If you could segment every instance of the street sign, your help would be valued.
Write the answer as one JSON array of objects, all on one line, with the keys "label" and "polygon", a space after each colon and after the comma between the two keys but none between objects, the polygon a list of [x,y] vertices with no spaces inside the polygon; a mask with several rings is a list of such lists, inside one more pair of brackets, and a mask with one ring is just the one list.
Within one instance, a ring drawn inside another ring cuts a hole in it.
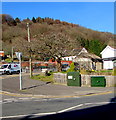
[{"label": "street sign", "polygon": [[22,80],[21,67],[21,59],[22,53],[20,52],[15,52],[16,55],[19,60],[20,66],[20,77],[19,75],[20,79],[20,90],[22,90]]},{"label": "street sign", "polygon": [[20,61],[22,54],[21,52],[15,52],[16,56]]}]

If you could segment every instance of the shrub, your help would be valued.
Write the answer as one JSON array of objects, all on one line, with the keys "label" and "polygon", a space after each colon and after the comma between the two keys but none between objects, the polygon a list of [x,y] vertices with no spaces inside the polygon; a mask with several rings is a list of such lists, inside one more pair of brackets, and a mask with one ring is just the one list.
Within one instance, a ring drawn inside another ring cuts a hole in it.
[{"label": "shrub", "polygon": [[68,68],[67,72],[72,72],[76,71],[75,68],[75,66],[73,62],[72,62],[69,69]]}]

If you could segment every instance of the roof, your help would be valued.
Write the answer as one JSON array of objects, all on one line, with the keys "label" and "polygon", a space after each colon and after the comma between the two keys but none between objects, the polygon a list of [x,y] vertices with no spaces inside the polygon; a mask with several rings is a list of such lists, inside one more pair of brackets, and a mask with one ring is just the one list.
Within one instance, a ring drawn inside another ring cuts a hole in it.
[{"label": "roof", "polygon": [[91,58],[98,59],[102,59],[100,57],[94,54],[90,53],[81,52],[77,57],[78,58],[83,58],[81,57],[86,58]]},{"label": "roof", "polygon": [[78,48],[76,48],[72,50],[72,54],[77,56],[81,53],[88,53],[86,49],[82,47]]},{"label": "roof", "polygon": [[84,58],[97,59],[102,59],[98,56],[94,54],[90,53],[88,53],[88,52],[85,48],[81,47],[80,48],[76,48],[71,51],[70,54],[73,56],[77,56],[77,58]]},{"label": "roof", "polygon": [[113,50],[111,51],[116,51],[116,49],[108,45],[106,47],[100,54],[102,54],[108,49]]}]

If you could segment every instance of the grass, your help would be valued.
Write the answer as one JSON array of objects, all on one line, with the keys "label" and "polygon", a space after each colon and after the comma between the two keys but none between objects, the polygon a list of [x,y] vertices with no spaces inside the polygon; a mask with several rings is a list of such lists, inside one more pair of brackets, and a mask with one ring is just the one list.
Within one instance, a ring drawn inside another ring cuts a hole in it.
[{"label": "grass", "polygon": [[[59,73],[57,72],[50,72],[50,75],[49,76],[45,76],[43,73],[43,75],[41,74],[32,76],[32,79],[38,80],[46,82],[50,82],[53,83],[54,82],[53,77],[53,73]],[[64,71],[63,71],[60,73],[68,73]]]},{"label": "grass", "polygon": [[113,70],[102,70],[98,72],[103,72],[101,73],[106,72],[113,72]]},{"label": "grass", "polygon": [[53,83],[53,74],[49,75],[51,76],[38,75],[33,76],[32,79],[39,80],[46,82],[50,82]]}]

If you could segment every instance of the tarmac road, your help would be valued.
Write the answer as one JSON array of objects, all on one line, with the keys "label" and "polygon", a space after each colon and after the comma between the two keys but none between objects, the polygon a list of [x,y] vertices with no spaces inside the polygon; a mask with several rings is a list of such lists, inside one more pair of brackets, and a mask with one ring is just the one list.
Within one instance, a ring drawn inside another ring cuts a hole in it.
[{"label": "tarmac road", "polygon": [[25,116],[33,115],[36,116],[44,115],[49,114],[65,112],[75,110],[77,110],[81,108],[86,108],[98,105],[108,104],[110,100],[110,99],[114,97],[114,88],[112,87],[102,87],[97,88],[91,87],[75,87],[60,85],[51,84],[47,84],[44,82],[30,79],[28,74],[23,74],[23,87],[27,89],[23,90],[19,90],[19,75],[12,75],[8,76],[6,75],[2,77],[2,91],[0,92],[2,95],[2,100],[0,104],[3,106],[3,115],[4,119],[9,119],[15,120],[19,118],[25,118]]},{"label": "tarmac road", "polygon": [[75,98],[61,98],[53,99],[55,98],[50,99],[46,98],[48,99],[26,99],[14,101],[9,101],[3,102],[2,107],[3,113],[2,118],[10,120],[11,118],[16,120],[17,118],[20,119],[31,116],[36,117],[40,117],[41,115],[43,116],[49,114],[55,114],[67,112],[76,110],[85,109],[92,107],[105,105],[110,103],[111,100],[114,96],[114,94],[108,94],[104,95],[90,96],[86,96]]}]

